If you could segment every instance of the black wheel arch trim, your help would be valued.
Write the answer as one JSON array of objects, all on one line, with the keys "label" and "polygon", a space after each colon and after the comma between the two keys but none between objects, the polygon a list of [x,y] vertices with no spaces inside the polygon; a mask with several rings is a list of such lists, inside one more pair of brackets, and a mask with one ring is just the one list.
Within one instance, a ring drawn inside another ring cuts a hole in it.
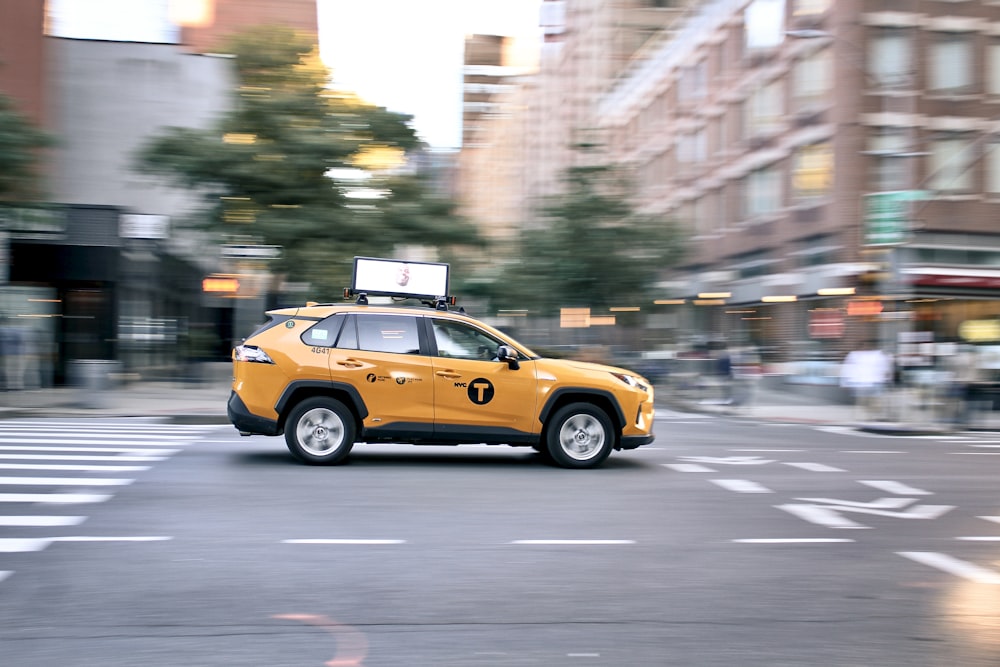
[{"label": "black wheel arch trim", "polygon": [[289,383],[282,392],[275,405],[275,411],[280,415],[284,414],[289,402],[296,391],[303,389],[322,389],[322,390],[342,392],[349,396],[352,406],[362,422],[369,414],[366,406],[358,390],[352,385],[340,382],[317,380],[298,380]]},{"label": "black wheel arch trim", "polygon": [[616,397],[610,391],[584,387],[563,387],[555,390],[547,400],[539,415],[539,419],[542,424],[546,423],[554,407],[564,395],[569,394],[597,396],[607,400],[614,410],[614,414],[608,416],[616,421],[616,427],[621,430],[627,422],[624,413]]}]

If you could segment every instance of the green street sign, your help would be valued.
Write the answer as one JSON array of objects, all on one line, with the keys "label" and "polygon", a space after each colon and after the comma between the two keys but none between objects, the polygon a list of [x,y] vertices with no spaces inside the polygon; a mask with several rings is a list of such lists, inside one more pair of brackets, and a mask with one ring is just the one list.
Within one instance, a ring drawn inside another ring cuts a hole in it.
[{"label": "green street sign", "polygon": [[910,228],[910,202],[926,199],[928,192],[920,190],[902,190],[874,193],[865,195],[864,206],[864,242],[865,246],[896,245],[904,243],[908,240]]}]

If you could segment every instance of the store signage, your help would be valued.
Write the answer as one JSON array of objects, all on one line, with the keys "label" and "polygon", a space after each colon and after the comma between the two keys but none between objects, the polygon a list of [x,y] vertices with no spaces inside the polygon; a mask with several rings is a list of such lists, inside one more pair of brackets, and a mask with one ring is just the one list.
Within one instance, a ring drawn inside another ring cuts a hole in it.
[{"label": "store signage", "polygon": [[919,190],[901,190],[867,194],[864,200],[864,243],[868,246],[900,245],[907,242],[910,230],[911,202],[927,199],[927,193]]},{"label": "store signage", "polygon": [[985,342],[1000,341],[1000,320],[965,320],[959,326],[959,335],[965,340],[971,342]]},{"label": "store signage", "polygon": [[1000,277],[977,276],[971,275],[964,276],[931,274],[914,275],[912,281],[915,285],[961,288],[1000,289]]},{"label": "store signage", "polygon": [[167,239],[169,234],[169,216],[149,214],[121,214],[119,218],[119,236],[123,238],[144,239]]}]

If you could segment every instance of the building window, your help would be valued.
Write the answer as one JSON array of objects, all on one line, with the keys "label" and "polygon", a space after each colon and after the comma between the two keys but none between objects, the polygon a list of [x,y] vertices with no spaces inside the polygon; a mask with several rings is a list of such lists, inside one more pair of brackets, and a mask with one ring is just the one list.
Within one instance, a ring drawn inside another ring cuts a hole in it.
[{"label": "building window", "polygon": [[986,69],[987,67],[986,80],[987,93],[994,95],[1000,95],[1000,41],[992,41],[987,48]]},{"label": "building window", "polygon": [[832,86],[833,78],[833,68],[832,49],[824,48],[798,61],[795,65],[793,76],[793,93],[797,110],[816,107],[825,101]]},{"label": "building window", "polygon": [[985,180],[986,192],[993,195],[1000,195],[1000,143],[988,143],[985,149],[986,153],[984,162],[986,170]]},{"label": "building window", "polygon": [[911,183],[910,174],[912,158],[903,157],[910,149],[910,141],[905,129],[892,129],[873,135],[869,141],[869,152],[872,158],[873,170],[870,180],[874,192],[882,192],[907,189]]},{"label": "building window", "polygon": [[833,152],[830,143],[822,143],[802,147],[796,152],[793,176],[793,193],[797,199],[817,197],[821,197],[829,194],[832,187],[833,173]]},{"label": "building window", "polygon": [[871,39],[867,73],[871,81],[876,87],[886,89],[910,88],[913,84],[913,59],[912,34],[909,30],[894,28],[880,28],[875,31]]},{"label": "building window", "polygon": [[779,79],[759,88],[752,94],[749,105],[748,129],[751,136],[773,134],[781,129],[784,117],[783,98],[783,82]]},{"label": "building window", "polygon": [[929,61],[929,90],[943,94],[965,94],[973,92],[973,52],[971,35],[963,33],[938,33],[933,40]]},{"label": "building window", "polygon": [[825,13],[830,7],[833,0],[795,0],[794,11],[794,16],[812,16]]},{"label": "building window", "polygon": [[931,190],[948,193],[963,193],[972,191],[972,167],[975,162],[972,142],[968,135],[954,134],[939,137],[930,142],[931,151],[928,182]]},{"label": "building window", "polygon": [[679,163],[696,163],[703,162],[707,157],[707,135],[705,130],[703,129],[697,131],[683,134],[678,138],[677,155]]},{"label": "building window", "polygon": [[776,165],[752,171],[747,179],[746,202],[748,217],[753,217],[775,213],[783,208],[782,176],[780,168]]},{"label": "building window", "polygon": [[707,61],[703,59],[696,64],[682,68],[680,72],[680,77],[678,91],[680,98],[687,101],[698,100],[703,98],[707,95],[708,73]]}]

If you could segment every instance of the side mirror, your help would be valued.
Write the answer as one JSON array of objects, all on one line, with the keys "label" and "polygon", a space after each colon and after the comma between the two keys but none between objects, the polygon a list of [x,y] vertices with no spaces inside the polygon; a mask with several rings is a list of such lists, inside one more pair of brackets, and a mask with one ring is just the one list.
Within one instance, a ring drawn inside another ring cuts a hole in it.
[{"label": "side mirror", "polygon": [[497,350],[497,359],[502,362],[506,362],[511,370],[517,370],[521,367],[519,365],[517,352],[509,346],[505,345],[500,345]]}]

